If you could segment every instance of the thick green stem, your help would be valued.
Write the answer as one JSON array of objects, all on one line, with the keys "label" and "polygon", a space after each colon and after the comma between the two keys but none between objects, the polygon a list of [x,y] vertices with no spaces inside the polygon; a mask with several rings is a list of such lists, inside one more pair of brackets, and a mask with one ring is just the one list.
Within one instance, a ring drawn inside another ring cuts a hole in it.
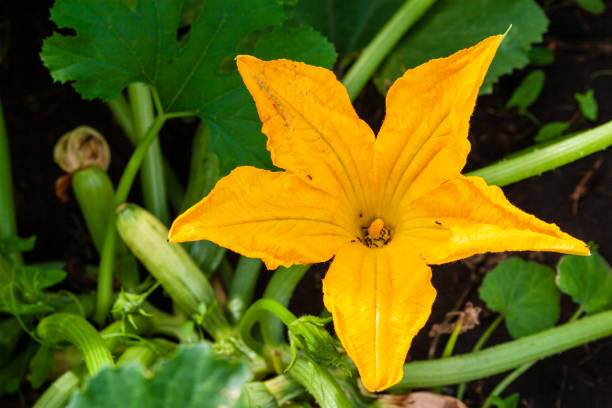
[{"label": "thick green stem", "polygon": [[[245,343],[252,349],[258,352],[263,352],[263,347],[252,336],[251,332],[255,323],[262,322],[262,318],[269,312],[276,316],[279,319],[287,326],[297,319],[296,316],[283,306],[273,299],[260,299],[249,307],[241,321],[239,327],[240,334]],[[271,344],[269,338],[268,340],[264,334],[264,340],[267,344]]]},{"label": "thick green stem", "polygon": [[494,164],[466,174],[468,176],[481,176],[490,184],[504,186],[554,169],[606,148],[612,145],[612,121],[611,121],[597,127],[559,141],[543,145],[537,145],[511,157]]},{"label": "thick green stem", "polygon": [[[273,299],[286,308],[297,285],[311,265],[295,265],[289,268],[280,267],[276,269],[263,294],[263,298]],[[262,316],[261,325],[262,335],[272,343],[277,345],[283,343],[283,330],[282,323],[277,319],[270,315]]]},{"label": "thick green stem", "polygon": [[[100,256],[100,263],[98,275],[97,298],[95,320],[98,324],[102,324],[108,313],[112,304],[112,286],[114,259],[116,242],[115,223],[115,216],[113,212],[110,218],[106,228],[105,238]],[[148,150],[149,145],[156,139],[159,132],[165,122],[169,117],[168,115],[159,115],[147,131],[146,135],[135,150],[125,168],[116,191],[113,202],[113,208],[126,201],[128,195],[139,168]]]},{"label": "thick green stem", "polygon": [[351,100],[354,100],[381,63],[395,45],[400,39],[419,19],[433,4],[437,0],[407,0],[387,23],[383,27],[366,47],[344,77],[343,82],[347,89]]},{"label": "thick green stem", "polygon": [[[479,351],[484,345],[494,331],[498,326],[504,319],[504,315],[500,313],[480,337],[475,345],[472,350],[472,353]],[[457,399],[462,400],[465,391],[466,383],[462,382],[458,387],[457,394]]]},{"label": "thick green stem", "polygon": [[[160,143],[157,137],[151,143],[149,147],[141,169],[141,183],[145,207],[166,225],[169,223],[169,213],[167,201],[163,162]],[[143,140],[148,130],[154,122],[155,115],[151,93],[149,86],[142,83],[133,83],[128,86],[128,91],[132,112],[134,131],[139,141]]]},{"label": "thick green stem", "polygon": [[54,381],[44,392],[34,405],[33,408],[63,408],[72,394],[78,387],[80,382],[80,377],[72,370],[66,372]]},{"label": "thick green stem", "polygon": [[329,372],[306,357],[299,357],[293,365],[288,374],[304,387],[315,399],[318,404],[323,408],[338,408],[342,407],[351,408],[351,404],[341,388]]},{"label": "thick green stem", "polygon": [[253,293],[262,265],[260,259],[249,258],[242,256],[237,265],[230,290],[227,306],[228,311],[230,315],[235,322],[239,321],[253,298]]},{"label": "thick green stem", "polygon": [[[138,140],[135,133],[131,110],[124,97],[121,95],[115,99],[107,103],[115,118],[125,134],[134,145],[138,145]],[[176,173],[172,168],[167,160],[162,155],[164,175],[169,201],[173,209],[178,212],[182,203],[185,192]]]},{"label": "thick green stem", "polygon": [[95,375],[104,365],[113,365],[113,358],[108,348],[106,347],[102,338],[95,328],[86,320],[78,315],[67,313],[56,313],[42,319],[37,328],[37,333],[43,341],[53,345],[64,342],[68,342],[76,346],[82,353],[88,370],[90,375]]},{"label": "thick green stem", "polygon": [[424,388],[442,385],[454,384],[481,378],[500,373],[533,361],[541,359],[591,341],[612,335],[612,311],[607,311],[572,322],[561,325],[544,331],[474,353],[436,360],[411,362],[404,366],[404,379],[393,389],[402,390],[417,388]]},{"label": "thick green stem", "polygon": [[[14,208],[11,163],[9,146],[7,133],[3,114],[2,107],[0,104],[0,239],[6,238],[17,235],[15,213]],[[14,252],[10,254],[11,260],[19,264],[23,263],[19,252]]]}]

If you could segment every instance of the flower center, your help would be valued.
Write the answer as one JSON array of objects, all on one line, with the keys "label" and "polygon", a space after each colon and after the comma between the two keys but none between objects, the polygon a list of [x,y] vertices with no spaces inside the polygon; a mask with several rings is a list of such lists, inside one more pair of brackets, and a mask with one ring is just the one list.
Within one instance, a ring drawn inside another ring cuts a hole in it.
[{"label": "flower center", "polygon": [[391,230],[386,226],[381,218],[375,218],[368,227],[362,227],[363,238],[359,238],[357,239],[366,246],[371,248],[382,247],[390,241],[391,237]]}]

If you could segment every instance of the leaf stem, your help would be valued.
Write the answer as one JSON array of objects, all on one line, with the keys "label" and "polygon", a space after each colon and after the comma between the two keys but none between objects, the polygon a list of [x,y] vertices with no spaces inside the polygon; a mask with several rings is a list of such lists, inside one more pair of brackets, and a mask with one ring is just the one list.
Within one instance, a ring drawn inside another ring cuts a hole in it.
[{"label": "leaf stem", "polygon": [[[145,207],[166,225],[169,223],[169,212],[167,202],[163,163],[159,138],[155,138],[152,142],[149,147],[141,169],[141,183]],[[133,125],[137,140],[141,140],[144,138],[148,128],[153,124],[155,116],[152,98],[151,91],[148,85],[141,83],[133,83],[128,86],[128,92],[132,111]]]},{"label": "leaf stem", "polygon": [[97,330],[84,318],[74,314],[66,313],[56,313],[42,319],[37,327],[37,333],[43,341],[51,343],[53,345],[66,341],[74,345],[80,350],[83,355],[89,374],[94,376],[104,365],[113,365],[113,359],[111,354]]},{"label": "leaf stem", "polygon": [[[251,305],[246,312],[239,325],[239,333],[244,342],[253,350],[259,353],[263,353],[263,346],[254,339],[251,333],[254,324],[261,321],[266,312],[270,312],[280,319],[287,326],[298,318],[286,308],[273,299],[260,299]],[[267,344],[272,344],[269,339],[264,336],[264,342]]]},{"label": "leaf stem", "polygon": [[233,320],[238,323],[253,298],[253,293],[262,265],[261,260],[242,256],[238,262],[230,290],[227,306],[228,311]]},{"label": "leaf stem", "polygon": [[505,186],[559,167],[606,148],[612,145],[612,120],[602,125],[559,141],[533,147],[524,152],[467,174],[467,176],[479,176],[483,178],[490,184]]},{"label": "leaf stem", "polygon": [[437,360],[412,362],[404,365],[404,379],[393,389],[402,390],[417,388],[422,388],[459,383],[485,377],[506,371],[530,362],[541,359],[591,341],[608,336],[612,334],[612,311],[607,311],[558,326],[529,336],[524,337],[474,353],[456,356]]},{"label": "leaf stem", "polygon": [[[297,285],[311,265],[294,265],[289,268],[281,267],[276,269],[266,288],[262,297],[274,300],[284,307],[288,306],[291,297]],[[264,315],[261,320],[261,328],[263,336],[273,344],[280,345],[283,341],[283,331],[281,322],[269,315]]]},{"label": "leaf stem", "polygon": [[342,81],[347,89],[351,100],[354,100],[383,60],[399,40],[419,19],[433,4],[437,0],[406,0],[404,4],[399,8],[393,16],[382,28],[362,52],[355,62],[344,77]]},{"label": "leaf stem", "polygon": [[[14,209],[12,178],[10,154],[8,138],[1,103],[0,106],[0,239],[17,235],[15,211]],[[22,265],[21,255],[17,250],[9,255],[12,261]]]},{"label": "leaf stem", "polygon": [[535,364],[536,361],[535,361],[524,364],[518,368],[513,371],[502,380],[493,390],[487,398],[483,404],[482,408],[486,408],[490,407],[493,402],[494,398],[498,396],[503,392],[505,388],[526,371]]},{"label": "leaf stem", "polygon": [[[504,314],[499,314],[480,337],[475,345],[472,350],[472,353],[479,351],[484,345],[494,331],[504,319]],[[457,394],[457,399],[462,400],[465,391],[466,383],[462,382],[458,387]]]},{"label": "leaf stem", "polygon": [[44,392],[34,405],[33,408],[60,408],[65,406],[72,393],[77,389],[80,382],[79,376],[72,370],[64,373],[51,384]]},{"label": "leaf stem", "polygon": [[[112,302],[112,290],[113,270],[116,241],[115,219],[117,215],[113,212],[109,219],[106,229],[105,237],[100,257],[100,264],[98,272],[98,279],[96,309],[94,320],[101,325],[106,317],[111,306]],[[141,164],[147,152],[150,145],[156,138],[160,130],[168,117],[167,115],[162,115],[157,117],[148,129],[145,135],[133,153],[124,170],[114,196],[113,204],[113,208],[126,201],[131,187]]]},{"label": "leaf stem", "polygon": [[315,399],[318,404],[323,408],[340,408],[344,407],[349,408],[352,406],[341,388],[331,374],[325,369],[321,367],[308,358],[302,356],[297,359],[288,373],[293,378],[305,388]]}]

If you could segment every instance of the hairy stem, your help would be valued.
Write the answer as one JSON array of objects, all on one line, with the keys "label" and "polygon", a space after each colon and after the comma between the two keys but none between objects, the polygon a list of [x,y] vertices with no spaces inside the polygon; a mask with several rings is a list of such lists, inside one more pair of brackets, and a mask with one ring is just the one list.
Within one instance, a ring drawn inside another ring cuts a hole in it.
[{"label": "hairy stem", "polygon": [[496,163],[466,174],[468,176],[479,176],[485,179],[487,183],[502,186],[508,185],[559,167],[606,148],[612,145],[612,120],[593,129],[568,137],[562,140],[532,147],[523,152]]},{"label": "hairy stem", "polygon": [[612,311],[607,311],[572,322],[567,323],[541,332],[473,353],[436,360],[411,362],[404,366],[404,379],[393,389],[402,390],[417,388],[424,388],[442,385],[454,384],[481,378],[500,373],[533,361],[541,359],[591,341],[612,335]]}]

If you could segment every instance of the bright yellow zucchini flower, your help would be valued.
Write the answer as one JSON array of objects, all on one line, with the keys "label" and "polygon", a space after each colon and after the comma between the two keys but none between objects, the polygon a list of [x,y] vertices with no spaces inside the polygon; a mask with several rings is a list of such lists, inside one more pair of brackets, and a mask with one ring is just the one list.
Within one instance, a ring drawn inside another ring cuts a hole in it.
[{"label": "bright yellow zucchini flower", "polygon": [[334,258],[323,282],[324,304],[332,315],[336,333],[358,369],[366,389],[380,391],[401,381],[402,369],[411,341],[427,320],[437,292],[432,286],[430,264],[442,264],[489,251],[527,250],[550,251],[588,255],[590,249],[582,242],[510,204],[499,187],[488,186],[482,178],[461,176],[470,148],[467,138],[470,118],[480,87],[502,37],[497,35],[445,58],[433,60],[408,71],[390,88],[386,100],[386,116],[378,137],[355,113],[346,90],[330,70],[287,60],[262,61],[249,55],[237,57],[238,69],[257,106],[274,165],[286,171],[276,172],[241,166],[219,181],[211,193],[175,220],[169,236],[173,242],[207,239],[249,257],[261,258],[268,268],[322,262]]}]

